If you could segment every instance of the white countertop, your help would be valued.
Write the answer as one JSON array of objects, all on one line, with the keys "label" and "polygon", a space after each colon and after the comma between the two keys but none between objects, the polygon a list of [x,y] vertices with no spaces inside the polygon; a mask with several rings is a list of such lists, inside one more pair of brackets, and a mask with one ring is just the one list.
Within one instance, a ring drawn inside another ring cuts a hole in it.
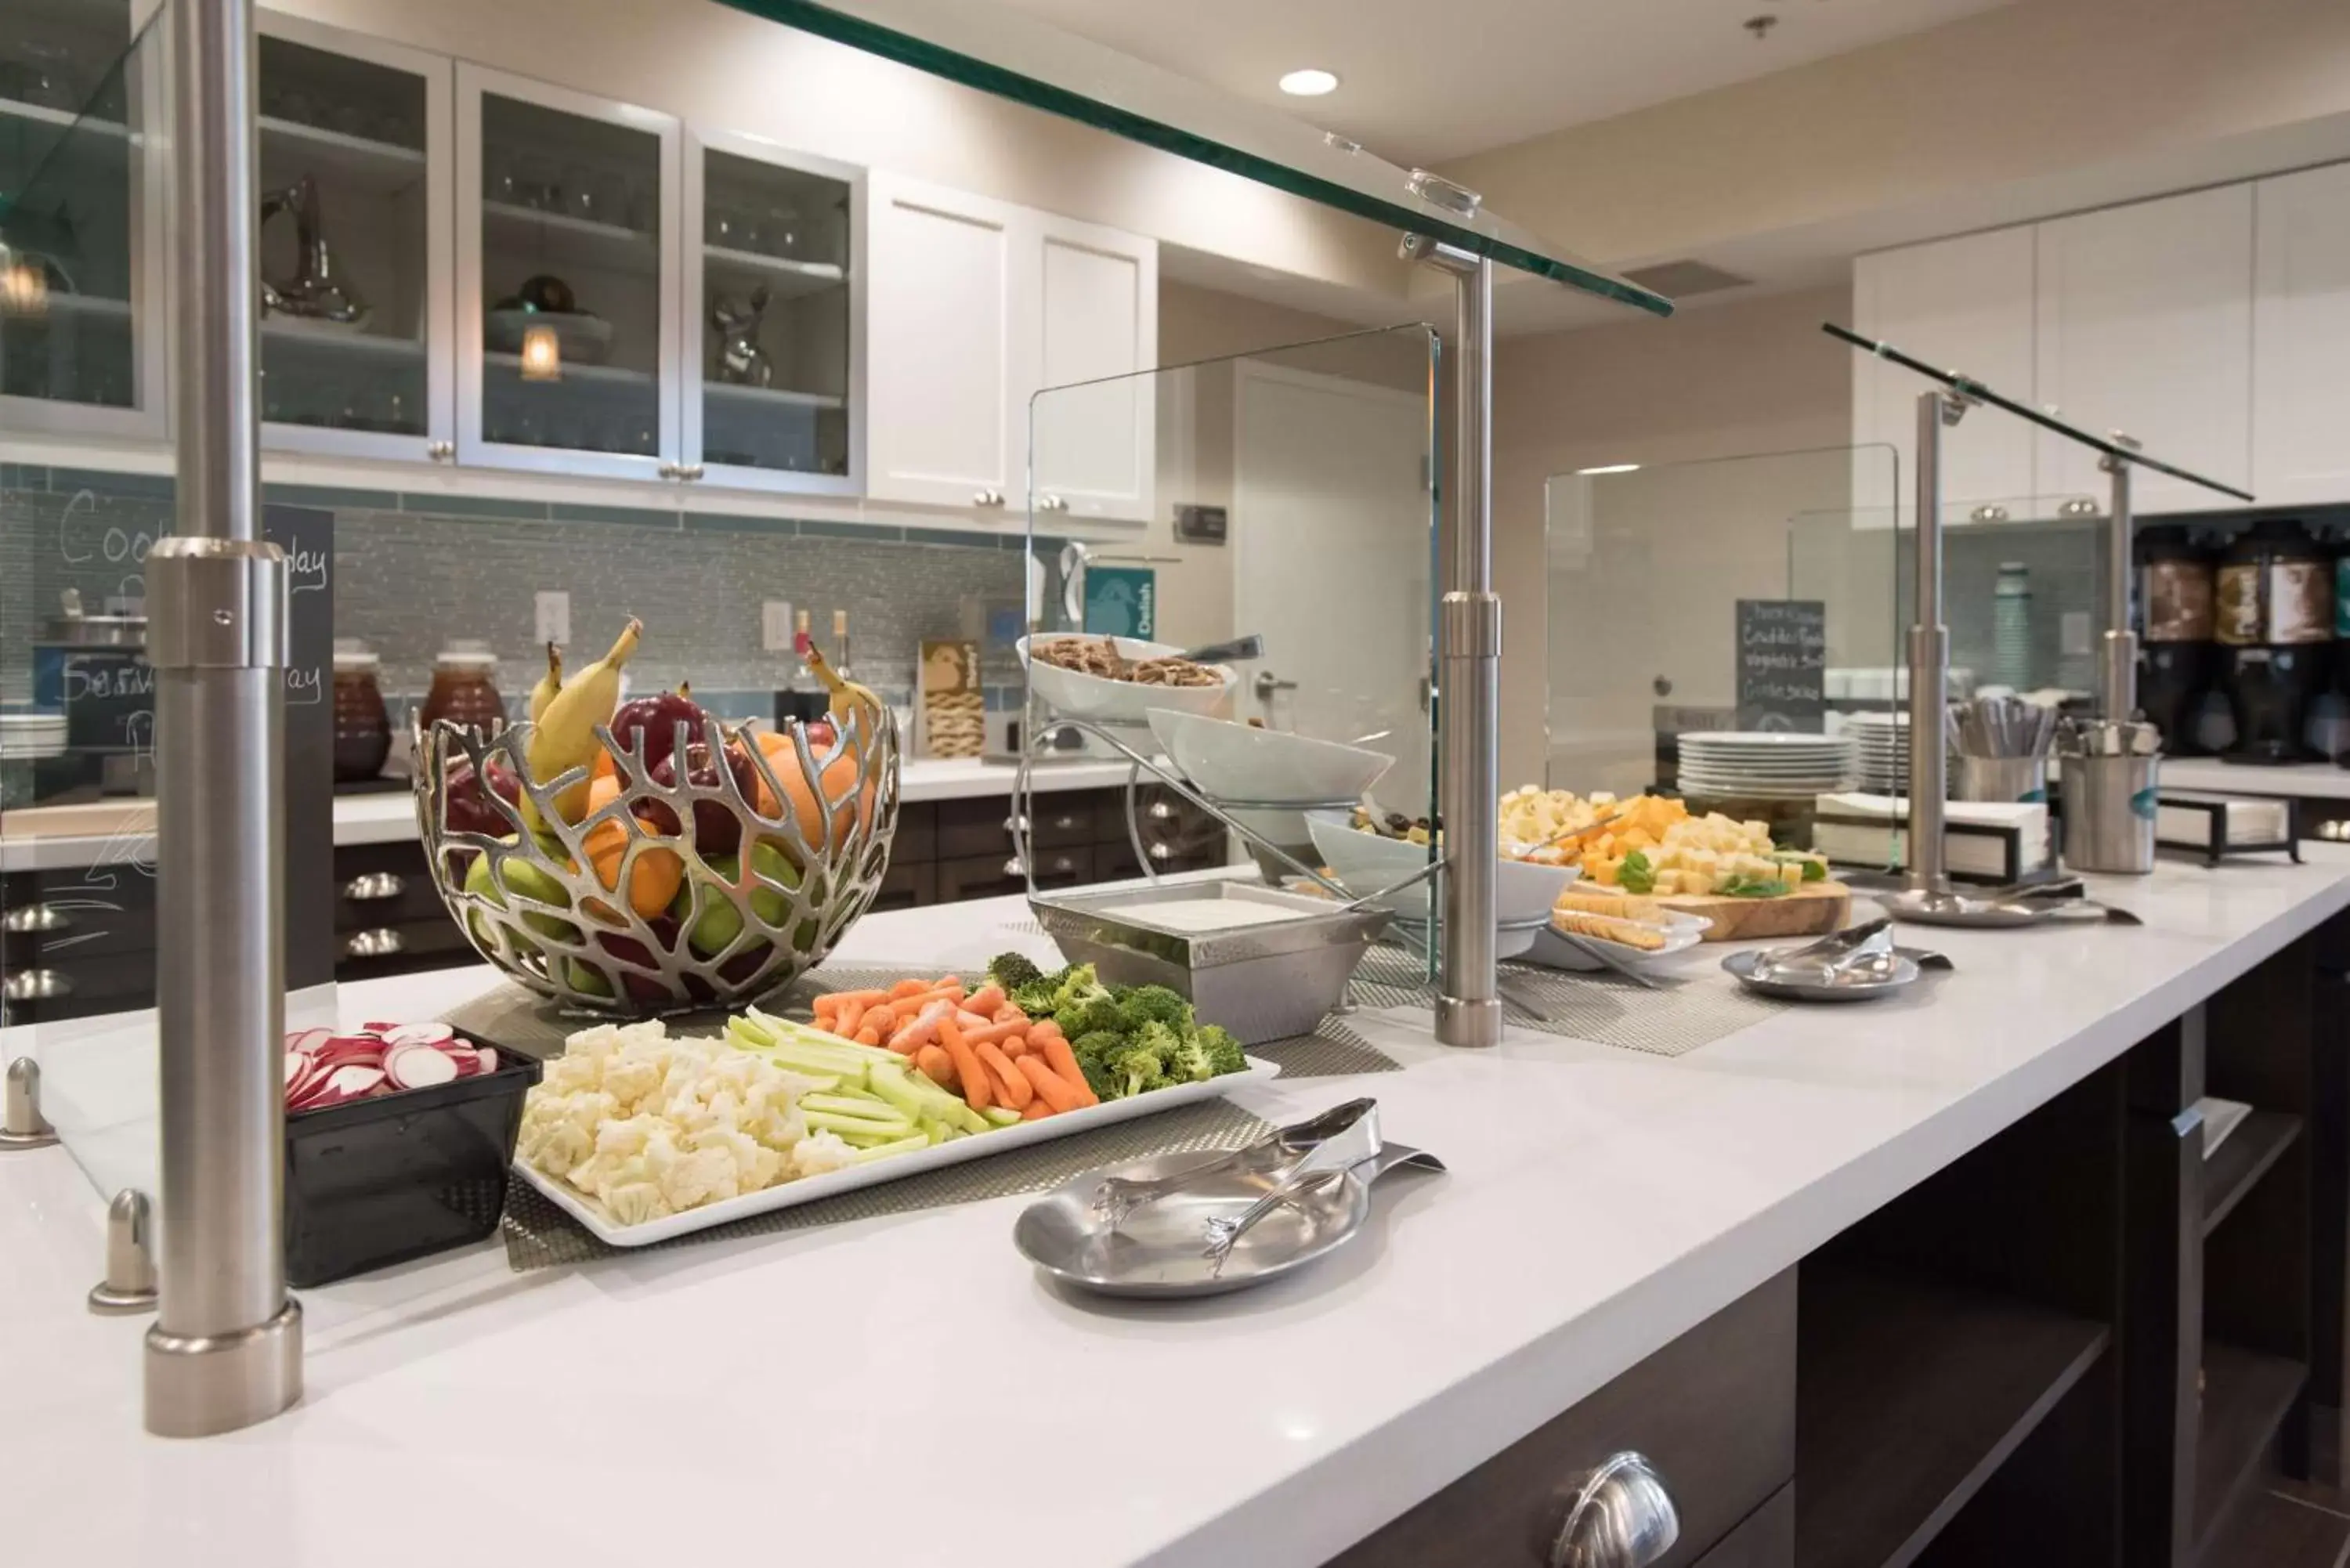
[{"label": "white countertop", "polygon": [[[110,863],[152,861],[152,802],[125,801],[72,807],[77,821],[102,825],[55,832],[0,834],[0,872],[60,869]],[[901,799],[908,803],[1012,794],[1015,773],[1014,765],[975,759],[918,759],[903,763],[900,777]],[[338,846],[416,839],[414,798],[404,790],[362,794],[339,794],[334,800],[334,841]],[[1041,793],[1123,785],[1130,769],[1126,762],[1087,760],[1040,764],[1034,772],[1035,788]],[[10,816],[37,815],[46,808],[26,808]]]},{"label": "white countertop", "polygon": [[[2350,848],[2312,845],[2306,867],[2266,860],[2092,881],[2147,925],[1931,933],[1959,969],[1883,1003],[1786,1012],[1674,1060],[1514,1031],[1498,1050],[1452,1053],[1432,1044],[1425,1013],[1360,1014],[1357,1026],[1409,1070],[1243,1091],[1250,1108],[1284,1121],[1369,1092],[1389,1136],[1440,1153],[1451,1175],[1389,1179],[1366,1235],[1321,1265],[1257,1292],[1190,1303],[1108,1303],[1057,1293],[1008,1244],[1016,1198],[515,1276],[495,1244],[307,1293],[308,1396],[296,1411],[245,1433],[191,1444],[140,1433],[140,1321],[90,1317],[80,1300],[101,1267],[101,1208],[63,1150],[0,1156],[0,1342],[16,1345],[0,1437],[0,1532],[13,1560],[116,1568],[234,1559],[253,1568],[388,1568],[544,1561],[601,1568],[692,1558],[897,1564],[1312,1568],[2066,1087],[2350,902]],[[872,917],[850,934],[844,959],[968,968],[1006,944],[1048,950],[1006,929],[1025,909],[1000,900]],[[472,969],[341,988],[343,1015],[421,1015],[459,1000],[487,978]],[[1713,948],[1682,961],[1690,976],[1722,985]]]}]

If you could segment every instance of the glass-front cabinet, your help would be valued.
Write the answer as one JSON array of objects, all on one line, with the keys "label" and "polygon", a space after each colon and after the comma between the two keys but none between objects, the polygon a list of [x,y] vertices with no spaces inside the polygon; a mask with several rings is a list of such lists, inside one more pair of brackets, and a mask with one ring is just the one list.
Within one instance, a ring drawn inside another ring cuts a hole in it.
[{"label": "glass-front cabinet", "polygon": [[162,274],[158,264],[162,233],[161,50],[157,29],[138,32],[150,9],[117,0],[11,0],[0,23],[0,429],[155,439],[163,434]]},{"label": "glass-front cabinet", "polygon": [[853,489],[861,434],[862,333],[856,251],[862,231],[862,181],[854,170],[795,155],[756,138],[694,130],[685,140],[685,202],[700,224],[689,233],[681,327],[688,349],[689,375],[681,414],[685,477],[734,485],[769,484],[777,474],[799,476],[798,489],[847,493]]},{"label": "glass-front cabinet", "polygon": [[325,454],[447,461],[454,451],[453,275],[449,203],[451,64],[443,58],[268,14],[258,42],[262,413],[265,439],[271,446]]},{"label": "glass-front cabinet", "polygon": [[459,459],[462,462],[647,479],[680,476],[678,389],[683,382],[676,256],[681,204],[675,173],[681,127],[668,117],[461,63],[458,70]]}]

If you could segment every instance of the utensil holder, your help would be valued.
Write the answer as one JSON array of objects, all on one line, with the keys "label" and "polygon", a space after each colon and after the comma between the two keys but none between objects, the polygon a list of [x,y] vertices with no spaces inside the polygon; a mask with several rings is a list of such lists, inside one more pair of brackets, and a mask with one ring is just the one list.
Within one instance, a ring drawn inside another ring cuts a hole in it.
[{"label": "utensil holder", "polygon": [[2047,760],[2045,756],[1981,756],[1961,754],[1955,756],[1954,798],[1969,802],[2042,804],[2047,800]]},{"label": "utensil holder", "polygon": [[2064,760],[2064,864],[2074,870],[2144,875],[2153,870],[2158,811],[2158,777],[2160,755],[2068,755]]}]

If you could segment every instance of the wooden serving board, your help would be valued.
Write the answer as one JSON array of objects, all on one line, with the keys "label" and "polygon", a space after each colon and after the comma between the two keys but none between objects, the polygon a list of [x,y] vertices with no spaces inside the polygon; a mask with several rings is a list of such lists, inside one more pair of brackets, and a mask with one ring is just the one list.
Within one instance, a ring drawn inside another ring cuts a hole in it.
[{"label": "wooden serving board", "polygon": [[1825,933],[1842,928],[1850,914],[1851,889],[1833,880],[1805,884],[1784,896],[1772,898],[1747,898],[1709,895],[1623,896],[1610,900],[1610,909],[1630,918],[1665,909],[1704,917],[1713,923],[1702,937],[1706,942],[1743,941]]}]

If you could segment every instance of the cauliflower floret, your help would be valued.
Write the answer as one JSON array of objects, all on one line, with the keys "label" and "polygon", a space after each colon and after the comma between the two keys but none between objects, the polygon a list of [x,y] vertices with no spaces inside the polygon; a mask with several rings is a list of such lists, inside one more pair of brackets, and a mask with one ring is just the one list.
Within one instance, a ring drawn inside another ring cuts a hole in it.
[{"label": "cauliflower floret", "polygon": [[723,1147],[707,1147],[681,1155],[662,1177],[660,1187],[662,1197],[673,1210],[681,1211],[707,1202],[719,1201],[737,1196],[741,1190],[735,1160],[731,1150]]},{"label": "cauliflower floret", "polygon": [[595,1090],[602,1086],[605,1058],[594,1055],[565,1055],[546,1063],[539,1087],[548,1095],[560,1096]]},{"label": "cauliflower floret", "polygon": [[671,1211],[664,1200],[660,1189],[654,1183],[641,1181],[611,1188],[602,1197],[602,1200],[619,1224],[635,1224],[667,1216]]},{"label": "cauliflower floret", "polygon": [[770,1103],[755,1120],[746,1124],[743,1129],[765,1147],[788,1152],[806,1135],[806,1127],[796,1106],[779,1101]]},{"label": "cauliflower floret", "polygon": [[587,1130],[570,1120],[558,1120],[548,1125],[536,1143],[524,1151],[525,1158],[535,1167],[558,1178],[567,1178],[571,1172],[588,1160],[593,1150],[592,1137]]},{"label": "cauliflower floret", "polygon": [[856,1150],[829,1130],[820,1130],[800,1138],[792,1147],[791,1161],[795,1176],[805,1178],[847,1168],[853,1163]]},{"label": "cauliflower floret", "polygon": [[634,1111],[660,1086],[665,1069],[665,1061],[650,1054],[640,1055],[624,1052],[618,1054],[606,1064],[600,1087],[624,1107]]}]

